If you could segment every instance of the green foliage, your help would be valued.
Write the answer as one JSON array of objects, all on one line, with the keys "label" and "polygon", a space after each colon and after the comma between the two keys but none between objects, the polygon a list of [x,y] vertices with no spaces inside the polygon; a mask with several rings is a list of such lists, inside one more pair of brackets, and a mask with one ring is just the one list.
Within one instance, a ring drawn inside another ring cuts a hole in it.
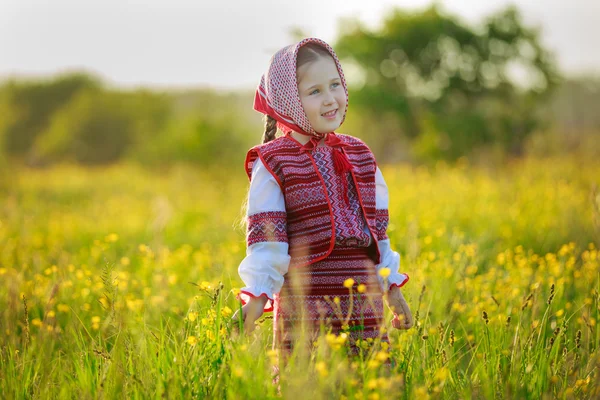
[{"label": "green foliage", "polygon": [[490,17],[480,29],[468,27],[454,17],[443,14],[434,6],[420,13],[410,13],[399,10],[391,12],[378,31],[369,31],[358,22],[348,23],[335,44],[338,55],[350,65],[350,71],[356,73],[350,101],[360,108],[379,113],[390,111],[399,116],[401,134],[415,142],[421,157],[455,159],[483,145],[498,144],[511,152],[520,152],[525,138],[541,124],[535,113],[536,104],[547,96],[559,79],[552,58],[539,42],[538,34],[535,30],[524,27],[516,9],[511,7]]},{"label": "green foliage", "polygon": [[25,156],[33,145],[36,139],[47,127],[54,114],[66,104],[80,91],[86,89],[98,89],[102,86],[97,79],[86,74],[76,73],[77,74],[62,75],[47,81],[9,81],[2,89],[7,113],[2,115],[8,115],[10,119],[2,123],[0,136],[3,140],[5,151],[17,156]]},{"label": "green foliage", "polygon": [[168,115],[168,104],[157,95],[152,95],[146,92],[123,93],[98,89],[82,91],[54,115],[47,130],[35,141],[30,157],[30,163],[43,163],[64,160],[69,160],[84,164],[99,164],[113,162],[123,157],[134,143],[148,140],[145,136],[152,137],[165,122]]},{"label": "green foliage", "polygon": [[251,100],[245,96],[230,94],[222,94],[206,91],[201,92],[172,95],[174,118],[170,119],[163,130],[141,142],[132,152],[133,158],[147,165],[180,162],[192,163],[197,165],[221,167],[234,166],[241,171],[242,161],[248,148],[258,143],[260,139],[259,125],[253,123],[245,110],[250,109]]}]

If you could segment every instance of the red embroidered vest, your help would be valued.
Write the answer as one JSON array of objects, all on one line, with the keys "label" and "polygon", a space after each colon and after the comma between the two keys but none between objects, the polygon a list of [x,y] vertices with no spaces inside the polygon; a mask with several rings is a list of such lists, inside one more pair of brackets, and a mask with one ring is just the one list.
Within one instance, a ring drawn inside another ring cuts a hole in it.
[{"label": "red embroidered vest", "polygon": [[[326,258],[332,252],[335,242],[335,234],[334,215],[323,178],[320,174],[310,151],[301,151],[301,145],[291,137],[283,136],[265,144],[256,146],[249,150],[245,164],[247,174],[251,179],[253,162],[259,158],[280,185],[285,200],[286,212],[282,219],[269,222],[276,213],[260,213],[270,215],[257,215],[249,217],[249,233],[248,244],[263,240],[287,241],[289,243],[290,267],[304,266]],[[353,167],[351,176],[356,186],[362,210],[371,233],[376,242],[386,238],[387,220],[387,210],[376,210],[376,190],[375,181],[376,161],[368,146],[358,139],[348,135],[337,134],[341,139],[350,145],[344,148],[347,157]],[[379,250],[377,245],[377,263],[380,258]],[[282,234],[284,228],[288,235]]]}]

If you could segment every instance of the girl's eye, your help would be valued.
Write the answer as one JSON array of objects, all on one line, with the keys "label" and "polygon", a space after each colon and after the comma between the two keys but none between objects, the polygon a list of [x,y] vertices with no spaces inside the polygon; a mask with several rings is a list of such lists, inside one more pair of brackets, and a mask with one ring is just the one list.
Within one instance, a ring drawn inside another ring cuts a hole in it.
[{"label": "girl's eye", "polygon": [[308,94],[311,95],[319,91],[317,90],[319,89],[317,89],[313,90],[313,91]]},{"label": "girl's eye", "polygon": [[340,85],[340,84],[336,82],[336,83],[331,84],[335,86],[333,87],[336,87]]}]

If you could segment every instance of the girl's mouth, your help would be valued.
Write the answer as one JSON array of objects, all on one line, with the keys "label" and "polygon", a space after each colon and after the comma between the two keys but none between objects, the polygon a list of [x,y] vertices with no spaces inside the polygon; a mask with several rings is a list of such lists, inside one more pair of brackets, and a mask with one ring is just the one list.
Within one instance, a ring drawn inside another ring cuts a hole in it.
[{"label": "girl's mouth", "polygon": [[337,109],[330,112],[321,115],[325,118],[328,119],[333,119],[335,118],[337,113]]}]

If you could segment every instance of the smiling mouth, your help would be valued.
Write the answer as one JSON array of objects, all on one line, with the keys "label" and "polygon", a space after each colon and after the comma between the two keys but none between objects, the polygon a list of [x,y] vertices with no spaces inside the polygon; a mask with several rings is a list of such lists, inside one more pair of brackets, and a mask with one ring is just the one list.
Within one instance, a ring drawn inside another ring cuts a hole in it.
[{"label": "smiling mouth", "polygon": [[327,118],[330,118],[334,116],[335,116],[336,112],[337,114],[337,109],[332,111],[323,114],[321,115]]}]

